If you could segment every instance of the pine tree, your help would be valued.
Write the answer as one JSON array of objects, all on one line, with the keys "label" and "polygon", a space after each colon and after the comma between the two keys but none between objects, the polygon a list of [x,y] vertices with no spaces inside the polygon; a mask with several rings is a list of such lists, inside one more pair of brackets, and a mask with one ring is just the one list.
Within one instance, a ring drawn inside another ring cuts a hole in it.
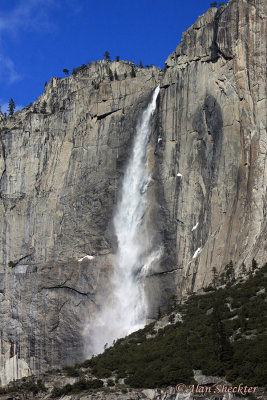
[{"label": "pine tree", "polygon": [[131,76],[132,78],[136,77],[136,73],[135,70],[134,65],[132,65],[131,72]]},{"label": "pine tree", "polygon": [[9,115],[13,115],[14,113],[14,111],[16,107],[14,100],[11,98],[9,102],[9,103],[8,107]]},{"label": "pine tree", "polygon": [[139,64],[139,68],[144,68],[142,62],[142,60],[140,60]]},{"label": "pine tree", "polygon": [[69,70],[67,69],[63,69],[63,73],[65,74],[65,78],[68,74],[69,76]]},{"label": "pine tree", "polygon": [[110,53],[107,51],[105,51],[104,56],[107,61],[110,61]]},{"label": "pine tree", "polygon": [[119,62],[120,58],[120,56],[116,56],[116,61]]},{"label": "pine tree", "polygon": [[216,7],[217,7],[217,2],[216,1],[210,4],[210,6],[211,8]]},{"label": "pine tree", "polygon": [[253,272],[258,268],[258,264],[254,258],[253,257],[252,263],[252,267],[251,267]]},{"label": "pine tree", "polygon": [[235,273],[233,263],[234,262],[230,261],[229,264],[226,265],[225,269],[225,273],[226,283],[231,284],[233,284],[235,281]]},{"label": "pine tree", "polygon": [[222,321],[221,316],[223,312],[223,305],[216,301],[211,317],[211,336],[213,343],[213,347],[217,360],[225,365],[229,368],[232,363],[232,353],[233,353],[231,345],[225,331],[224,325]]}]

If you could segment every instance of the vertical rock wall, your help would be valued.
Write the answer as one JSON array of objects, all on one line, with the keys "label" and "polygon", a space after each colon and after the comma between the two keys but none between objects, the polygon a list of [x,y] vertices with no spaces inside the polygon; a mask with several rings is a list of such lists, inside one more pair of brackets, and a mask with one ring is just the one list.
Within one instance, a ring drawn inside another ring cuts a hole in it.
[{"label": "vertical rock wall", "polygon": [[167,60],[164,73],[156,68],[136,69],[136,77],[132,76],[131,63],[102,61],[91,64],[76,75],[61,80],[53,78],[46,87],[43,95],[32,105],[4,120],[0,113],[0,217],[1,223],[0,264],[0,383],[4,384],[11,379],[49,368],[80,361],[84,356],[84,344],[88,338],[84,337],[84,326],[105,300],[116,244],[113,233],[112,218],[138,117],[146,106],[153,91],[159,82],[161,87],[149,145],[148,167],[152,177],[148,190],[150,205],[146,218],[148,239],[150,230],[156,231],[155,240],[163,245],[164,250],[158,270],[152,271],[147,280],[147,292],[151,303],[150,317],[156,317],[159,307],[164,309],[172,294],[180,295],[206,287],[211,282],[213,266],[220,273],[229,261],[233,260],[237,273],[243,262],[248,269],[253,257],[260,263],[266,262],[266,188],[267,182],[266,159],[266,89],[265,76],[266,54],[266,5],[264,0],[230,0],[227,6],[209,9],[183,36],[181,43]]},{"label": "vertical rock wall", "polygon": [[[43,95],[32,105],[3,121],[1,125],[0,168],[1,187],[0,210],[1,225],[0,274],[0,364],[0,383],[4,384],[12,378],[61,365],[72,364],[84,358],[84,326],[105,299],[116,241],[113,234],[112,218],[122,176],[128,156],[138,117],[146,106],[157,83],[160,71],[155,68],[136,71],[136,77],[131,77],[132,65],[126,62],[112,63],[102,61],[91,64],[77,75],[62,80],[52,79],[46,87]],[[118,79],[113,78],[116,70]]]},{"label": "vertical rock wall", "polygon": [[166,61],[166,70],[161,85],[162,89],[160,102],[157,152],[158,156],[158,182],[163,188],[160,196],[164,215],[165,246],[169,254],[169,269],[173,271],[170,280],[176,279],[176,288],[180,294],[207,286],[211,280],[213,267],[219,274],[231,259],[238,273],[242,262],[249,268],[254,257],[260,264],[266,261],[266,193],[267,179],[266,152],[267,148],[266,119],[266,2],[262,0],[232,0],[225,6],[210,9],[183,35],[182,42]]}]

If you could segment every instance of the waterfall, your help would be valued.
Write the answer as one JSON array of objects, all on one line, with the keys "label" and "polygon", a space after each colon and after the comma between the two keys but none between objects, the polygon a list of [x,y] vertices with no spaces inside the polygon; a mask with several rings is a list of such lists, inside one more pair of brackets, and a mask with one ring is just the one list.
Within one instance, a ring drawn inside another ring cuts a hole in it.
[{"label": "waterfall", "polygon": [[150,179],[147,170],[147,150],[151,129],[151,119],[156,107],[156,101],[160,87],[156,87],[151,100],[137,125],[132,152],[123,179],[121,197],[114,218],[114,225],[118,246],[111,283],[112,287],[112,297],[96,317],[92,324],[93,330],[91,334],[93,354],[97,354],[102,351],[106,342],[109,346],[115,340],[143,327],[146,321],[147,307],[144,286],[145,275],[155,260],[161,256],[159,248],[153,251],[145,246],[144,233],[145,235],[144,217],[147,206],[146,190]]}]

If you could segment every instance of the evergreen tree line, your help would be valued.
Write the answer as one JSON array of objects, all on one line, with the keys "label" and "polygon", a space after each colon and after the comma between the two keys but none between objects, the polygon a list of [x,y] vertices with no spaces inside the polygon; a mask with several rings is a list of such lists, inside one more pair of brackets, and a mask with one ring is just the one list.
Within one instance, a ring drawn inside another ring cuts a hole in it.
[{"label": "evergreen tree line", "polygon": [[[88,68],[86,64],[83,64],[79,67],[73,68],[72,71],[72,75],[77,75],[77,73],[84,70]],[[107,61],[111,61],[111,59],[109,51],[105,51],[104,55],[104,59]],[[133,61],[131,62],[132,64],[131,77],[135,77],[136,75],[135,70],[135,66]],[[68,76],[70,72],[69,69],[65,68],[62,71],[65,75],[66,78]],[[138,67],[143,69],[144,67],[142,60],[140,60]],[[116,56],[116,62],[119,62],[120,60],[120,56]],[[146,68],[149,68],[153,65],[146,65]],[[116,74],[115,72],[112,80],[115,78],[116,80],[115,74]]]},{"label": "evergreen tree line", "polygon": [[[10,98],[8,105],[8,115],[11,116],[14,114],[16,107],[16,105],[13,99],[14,98]],[[4,113],[3,114],[5,118],[7,117],[7,113],[6,112]],[[0,112],[2,112],[1,107],[0,105]]]}]

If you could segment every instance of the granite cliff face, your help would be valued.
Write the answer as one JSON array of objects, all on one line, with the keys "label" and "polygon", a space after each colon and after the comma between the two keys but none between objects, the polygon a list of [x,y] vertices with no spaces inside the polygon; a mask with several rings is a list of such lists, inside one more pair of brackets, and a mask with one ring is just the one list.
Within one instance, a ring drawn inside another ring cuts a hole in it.
[{"label": "granite cliff face", "polygon": [[154,317],[160,305],[164,309],[171,294],[182,295],[189,291],[195,291],[211,283],[213,266],[219,271],[232,259],[238,273],[242,263],[249,267],[253,257],[262,264],[266,253],[266,187],[267,183],[266,158],[266,89],[265,78],[266,46],[265,0],[232,0],[225,6],[210,9],[183,35],[182,42],[167,60],[164,72],[157,68],[137,69],[135,78],[130,63],[101,61],[90,64],[76,75],[63,79],[51,79],[43,95],[32,105],[6,119],[0,118],[1,141],[0,145],[1,215],[0,323],[1,331],[0,358],[0,383],[4,384],[11,379],[61,365],[72,364],[84,358],[84,326],[103,303],[109,280],[116,244],[113,233],[112,218],[138,118],[148,102],[155,87],[160,83],[161,89],[154,118],[149,146],[148,166],[153,178],[148,189],[150,208],[147,216],[148,228],[158,231],[157,240],[165,245],[159,268],[146,281],[151,305],[150,316]]},{"label": "granite cliff face", "polygon": [[180,288],[180,294],[187,290],[194,291],[208,284],[211,279],[211,271],[214,266],[219,273],[227,263],[232,259],[238,272],[241,263],[250,266],[253,258],[261,262],[266,258],[266,187],[267,183],[266,166],[266,83],[265,79],[266,57],[266,1],[233,1],[217,9],[212,7],[183,35],[182,42],[166,61],[166,71],[161,82],[162,90],[159,108],[159,123],[158,134],[162,139],[157,149],[159,161],[157,162],[158,180],[161,191],[161,203],[164,208],[163,212],[168,222],[165,236],[166,246],[173,268],[179,268],[173,274],[176,280],[175,286]]},{"label": "granite cliff face", "polygon": [[[14,117],[6,119],[1,128],[1,254],[0,307],[1,319],[1,364],[4,368],[1,377],[2,384],[8,381],[12,375],[19,376],[26,373],[63,364],[70,364],[84,357],[83,329],[87,320],[101,302],[104,288],[108,285],[109,272],[112,267],[112,250],[114,246],[110,226],[121,178],[130,147],[137,119],[158,81],[160,72],[156,69],[140,70],[134,79],[130,77],[131,63],[112,63],[101,61],[92,64],[83,72],[63,80],[52,79],[46,87],[45,92],[34,105],[19,112]],[[116,70],[119,79],[110,81],[110,70]]]}]

